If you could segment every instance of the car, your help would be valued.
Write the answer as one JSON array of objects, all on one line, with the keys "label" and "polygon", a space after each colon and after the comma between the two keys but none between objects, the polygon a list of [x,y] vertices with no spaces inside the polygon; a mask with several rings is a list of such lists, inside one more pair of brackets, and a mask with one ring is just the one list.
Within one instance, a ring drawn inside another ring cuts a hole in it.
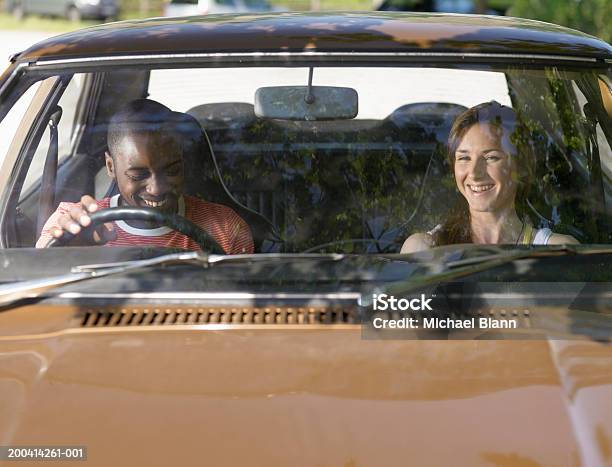
[{"label": "car", "polygon": [[169,0],[164,7],[164,16],[172,17],[181,16],[188,16],[208,14],[256,13],[266,12],[275,10],[267,0]]},{"label": "car", "polygon": [[[473,14],[478,12],[479,5],[473,0],[379,0],[375,2],[374,10],[381,11],[402,11],[425,12],[450,13]],[[495,5],[486,5],[481,13],[491,15],[504,15],[512,3],[505,1],[500,2],[495,2]]]},{"label": "car", "polygon": [[[597,38],[563,27],[519,18],[408,13],[330,13],[312,12],[160,18],[101,25],[44,40],[16,55],[0,78],[0,392],[0,440],[21,458],[38,459],[40,445],[97,465],[455,465],[609,465],[612,440],[611,252],[612,156],[611,46]],[[196,216],[222,211],[253,243],[236,250],[221,244],[225,221],[201,227]],[[440,241],[451,218],[468,229],[469,241]],[[148,240],[175,230],[192,239],[182,247]],[[103,243],[101,224],[133,238],[126,244]],[[180,200],[200,199],[202,209],[180,210]],[[162,109],[131,120],[125,115],[148,108]],[[151,139],[136,139],[132,124]],[[532,246],[541,231],[548,240]]]},{"label": "car", "polygon": [[110,20],[118,17],[120,11],[118,2],[115,0],[7,0],[4,5],[6,10],[11,13],[14,17],[20,20],[26,16],[32,14],[59,17],[64,17],[75,22],[84,19]]}]

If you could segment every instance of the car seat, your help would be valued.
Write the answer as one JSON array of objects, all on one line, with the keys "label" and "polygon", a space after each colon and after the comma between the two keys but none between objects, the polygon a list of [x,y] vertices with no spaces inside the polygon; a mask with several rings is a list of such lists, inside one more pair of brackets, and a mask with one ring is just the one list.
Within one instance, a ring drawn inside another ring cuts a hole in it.
[{"label": "car seat", "polygon": [[272,245],[280,242],[280,237],[276,233],[273,225],[262,215],[239,202],[227,188],[221,176],[210,139],[196,118],[190,114],[180,114],[179,130],[183,134],[185,166],[189,168],[185,174],[185,190],[186,194],[230,207],[249,225],[253,238],[256,252],[266,252],[272,250]]},{"label": "car seat", "polygon": [[[189,114],[173,112],[178,122],[178,130],[181,134],[185,167],[185,194],[230,207],[249,225],[253,238],[256,252],[269,251],[272,244],[279,242],[279,236],[275,235],[273,226],[262,216],[237,201],[226,188],[220,178],[206,133],[196,118]],[[105,197],[113,196],[119,192],[114,179],[108,187]]]},{"label": "car seat", "polygon": [[398,227],[399,235],[405,238],[414,232],[429,230],[444,219],[456,196],[452,174],[452,169],[447,166],[447,142],[452,125],[458,115],[468,108],[464,106],[452,103],[430,102],[405,104],[395,110],[385,119],[396,127],[396,134],[405,151],[411,154],[415,172],[422,175],[418,188],[420,192],[412,212],[407,213],[405,221]]}]

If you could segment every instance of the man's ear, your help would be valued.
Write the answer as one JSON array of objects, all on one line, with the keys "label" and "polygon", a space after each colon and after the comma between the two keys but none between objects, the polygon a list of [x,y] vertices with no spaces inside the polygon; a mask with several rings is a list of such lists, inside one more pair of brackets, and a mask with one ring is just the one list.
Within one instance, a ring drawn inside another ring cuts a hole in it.
[{"label": "man's ear", "polygon": [[111,155],[106,151],[105,154],[105,163],[107,171],[108,176],[114,179],[116,178],[115,172],[114,161]]}]

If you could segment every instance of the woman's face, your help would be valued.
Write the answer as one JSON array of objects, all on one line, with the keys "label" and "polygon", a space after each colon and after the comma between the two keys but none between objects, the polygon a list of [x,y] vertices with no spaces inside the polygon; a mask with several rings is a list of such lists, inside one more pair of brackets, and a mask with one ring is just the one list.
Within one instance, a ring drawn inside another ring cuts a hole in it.
[{"label": "woman's face", "polygon": [[497,128],[485,123],[480,123],[470,127],[461,140],[455,153],[454,169],[455,179],[459,190],[466,199],[471,211],[482,212],[494,212],[506,209],[513,206],[517,187],[516,178],[516,168],[514,158],[507,153],[502,147],[502,138]]}]

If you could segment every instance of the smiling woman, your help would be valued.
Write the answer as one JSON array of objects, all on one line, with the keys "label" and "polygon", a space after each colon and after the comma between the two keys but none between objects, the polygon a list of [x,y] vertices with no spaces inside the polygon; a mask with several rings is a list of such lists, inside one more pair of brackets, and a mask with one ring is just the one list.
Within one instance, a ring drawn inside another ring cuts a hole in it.
[{"label": "smiling woman", "polygon": [[548,228],[534,229],[528,217],[528,192],[533,179],[533,169],[535,157],[526,129],[520,126],[515,111],[492,100],[466,110],[457,117],[451,129],[448,144],[449,165],[453,168],[455,182],[461,196],[448,219],[429,232],[413,234],[405,241],[401,251],[409,253],[440,245],[462,243],[497,244],[556,244],[579,243],[573,236],[552,233]]}]

